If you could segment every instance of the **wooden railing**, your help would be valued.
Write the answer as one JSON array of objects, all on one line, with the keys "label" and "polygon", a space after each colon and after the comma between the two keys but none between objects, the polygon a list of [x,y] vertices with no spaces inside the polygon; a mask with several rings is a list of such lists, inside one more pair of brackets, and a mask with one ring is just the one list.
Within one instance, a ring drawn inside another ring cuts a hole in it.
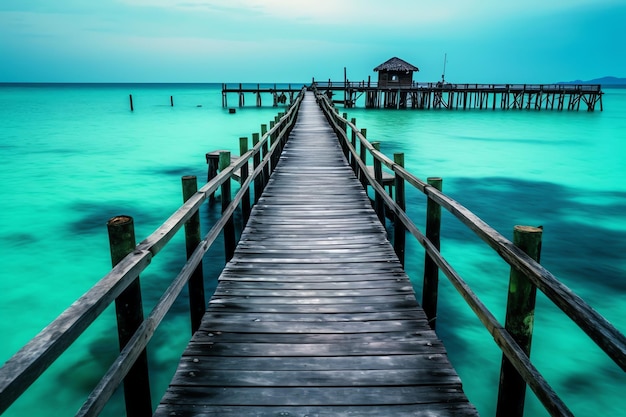
[{"label": "wooden railing", "polygon": [[[374,206],[382,219],[386,213],[392,213],[394,225],[394,246],[401,262],[404,258],[404,238],[407,230],[425,248],[426,258],[422,304],[433,327],[436,319],[438,269],[442,271],[462,296],[494,339],[503,355],[497,410],[497,416],[521,416],[523,412],[525,387],[529,385],[548,412],[554,416],[572,416],[571,412],[529,359],[535,289],[539,289],[602,349],[621,369],[626,371],[626,337],[582,299],[568,288],[533,258],[538,258],[540,228],[515,227],[515,245],[463,206],[440,191],[440,179],[434,179],[424,182],[405,170],[403,154],[395,154],[393,161],[380,152],[375,145],[366,139],[366,129],[358,130],[355,118],[348,121],[346,112],[342,117],[324,94],[317,94],[318,101],[338,136],[347,159],[364,185],[369,185],[375,191]],[[511,278],[505,327],[499,322],[439,251],[439,218],[441,208],[445,209],[481,238],[511,266]],[[405,183],[410,184],[426,196],[428,201],[426,234],[422,232],[408,216],[404,208]],[[395,174],[395,199],[387,194],[382,184],[382,168],[383,164]],[[367,168],[368,153],[374,162],[373,174]]]},{"label": "wooden railing", "polygon": [[[253,149],[247,150],[247,140],[240,142],[241,157],[231,164],[229,151],[220,153],[220,173],[198,190],[195,177],[183,177],[183,190],[185,202],[166,222],[139,244],[135,245],[132,217],[119,216],[108,221],[113,269],[13,356],[0,369],[0,414],[10,407],[46,369],[84,333],[109,305],[116,302],[121,352],[76,415],[81,416],[93,416],[100,412],[123,380],[128,417],[152,415],[145,349],[160,323],[188,281],[195,296],[190,297],[192,331],[196,329],[204,312],[205,304],[203,292],[192,288],[203,288],[202,275],[197,273],[204,255],[223,231],[227,257],[235,250],[235,230],[233,226],[233,213],[240,204],[245,220],[250,214],[250,186],[254,181],[255,203],[269,176],[296,120],[303,93],[301,93],[291,106],[270,123],[270,130],[262,124],[262,137],[256,134]],[[188,261],[163,294],[147,318],[143,318],[139,280],[139,275],[184,225],[186,230]],[[219,188],[222,194],[222,216],[201,241],[198,217],[198,209]],[[231,179],[236,171],[240,172],[241,187],[231,201]],[[248,169],[250,162],[255,169],[248,175]]]}]

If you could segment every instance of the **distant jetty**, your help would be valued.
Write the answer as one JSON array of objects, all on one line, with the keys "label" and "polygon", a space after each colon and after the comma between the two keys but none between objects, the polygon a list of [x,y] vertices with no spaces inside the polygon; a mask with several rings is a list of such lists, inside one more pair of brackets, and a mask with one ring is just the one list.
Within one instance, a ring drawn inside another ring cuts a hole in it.
[{"label": "distant jetty", "polygon": [[[515,84],[489,84],[473,83],[460,84],[445,82],[445,73],[440,82],[415,82],[412,75],[419,70],[416,66],[395,57],[374,68],[378,75],[378,81],[371,80],[354,82],[347,79],[345,67],[343,81],[317,81],[313,78],[308,88],[317,90],[327,95],[333,103],[342,105],[347,108],[355,107],[363,95],[365,108],[408,109],[503,109],[575,111],[582,110],[593,111],[598,107],[603,110],[601,83]],[[222,84],[222,107],[228,107],[228,94],[237,94],[239,107],[245,106],[245,94],[254,94],[256,106],[262,106],[262,96],[270,93],[273,106],[292,103],[294,95],[301,89],[303,85],[278,85],[240,84],[234,85]]]}]

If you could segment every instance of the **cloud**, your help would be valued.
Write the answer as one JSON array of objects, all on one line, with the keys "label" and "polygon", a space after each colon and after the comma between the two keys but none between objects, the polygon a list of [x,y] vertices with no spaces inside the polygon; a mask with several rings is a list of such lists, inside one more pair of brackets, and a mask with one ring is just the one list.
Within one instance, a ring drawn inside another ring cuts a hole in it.
[{"label": "cloud", "polygon": [[549,14],[562,13],[583,7],[596,7],[615,5],[621,5],[623,0],[570,0],[566,3],[541,0],[489,1],[474,2],[465,0],[389,0],[385,1],[373,0],[231,0],[226,7],[221,0],[117,0],[121,3],[138,7],[148,7],[182,11],[191,11],[210,14],[215,13],[226,14],[232,17],[254,16],[259,19],[294,21],[318,25],[330,25],[361,26],[363,31],[368,31],[368,26],[381,27],[404,25],[407,31],[422,25],[434,26],[447,22],[474,24],[478,21],[487,21],[491,19],[512,19]]}]

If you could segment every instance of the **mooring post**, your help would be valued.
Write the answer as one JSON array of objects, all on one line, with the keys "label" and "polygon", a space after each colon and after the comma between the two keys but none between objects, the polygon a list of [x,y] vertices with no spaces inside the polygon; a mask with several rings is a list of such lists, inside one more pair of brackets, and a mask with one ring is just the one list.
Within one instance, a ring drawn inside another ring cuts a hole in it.
[{"label": "mooring post", "polygon": [[[250,194],[248,186],[242,198],[241,207],[242,211],[243,225],[242,229],[246,225],[249,218],[251,209],[250,200]],[[244,156],[243,155],[248,152],[248,137],[239,137],[240,155]],[[247,179],[249,175],[249,165],[247,160],[246,163],[241,167],[240,172],[241,184],[243,184]]]},{"label": "mooring post", "polygon": [[[147,357],[145,348],[135,362],[124,379],[124,394],[127,417],[152,416],[152,410]],[[115,303],[120,351],[125,347],[144,320],[139,276],[116,298]],[[130,253],[134,251],[136,246],[133,217],[121,215],[111,218],[107,224],[109,238],[112,266],[116,265]]]},{"label": "mooring post", "polygon": [[170,97],[170,101],[171,107],[175,107],[174,106],[173,96],[171,95]]},{"label": "mooring post", "polygon": [[[438,292],[438,280],[439,268],[430,256],[426,253],[424,268],[423,295],[422,305],[428,319],[430,327],[434,330],[436,327]],[[436,249],[440,250],[441,207],[433,200],[429,197],[427,203],[426,236]],[[427,178],[428,185],[440,191],[442,190],[442,178],[436,177]]]},{"label": "mooring post", "polygon": [[[254,178],[254,203],[256,204],[260,197],[263,190],[263,172],[262,172]],[[254,154],[253,159],[253,165],[255,170],[258,168],[261,162],[261,152],[260,150]],[[252,144],[254,148],[260,141],[259,137],[260,137],[259,133],[252,133]]]},{"label": "mooring post", "polygon": [[[525,275],[515,268],[511,267],[505,324],[505,328],[520,346],[527,356],[530,356],[534,318],[534,314],[536,295],[536,288]],[[523,417],[526,386],[525,382],[507,358],[503,355],[501,368],[496,417]],[[540,260],[541,244],[543,227],[514,226],[513,244],[539,263]]]},{"label": "mooring post", "polygon": [[132,94],[129,94],[130,106],[131,113],[133,110],[134,112],[133,99]]},{"label": "mooring post", "polygon": [[[224,227],[224,234],[225,256],[227,263],[233,257],[236,245],[234,222],[233,215],[230,215]],[[229,178],[222,184],[221,189],[222,213],[226,210],[231,202],[231,179]],[[219,167],[220,171],[229,168],[231,161],[231,155],[229,151],[221,151],[219,159]]]},{"label": "mooring post", "polygon": [[[205,308],[206,304],[202,263],[200,263],[194,271],[188,282],[188,287],[191,323],[191,334],[195,333],[200,326],[201,320],[205,312]],[[200,216],[198,211],[184,224],[185,231],[186,251],[187,259],[189,259],[201,241]],[[183,201],[185,202],[191,198],[197,191],[197,176],[182,176]]]},{"label": "mooring post", "polygon": [[[364,166],[366,166],[367,158],[367,149],[364,142],[360,139],[360,158],[363,163]],[[361,181],[363,188],[367,190],[367,179],[363,170],[360,170],[360,174],[359,177]],[[362,128],[361,133],[364,138],[366,138],[367,130],[366,128]]]},{"label": "mooring post", "polygon": [[[384,226],[385,224],[384,201],[381,195],[378,191],[375,191],[375,202],[374,207],[380,221]],[[376,182],[381,186],[383,186],[382,175],[382,164],[380,160],[374,155],[372,155],[373,159],[374,174]],[[375,150],[380,151],[380,142],[372,142],[372,146],[373,146]]]},{"label": "mooring post", "polygon": [[[404,266],[405,256],[406,227],[402,221],[396,215],[394,218],[394,249],[402,265]],[[406,210],[405,189],[405,182],[403,177],[395,173],[394,186],[396,190],[395,197],[395,201],[399,208],[404,211]],[[394,163],[400,167],[404,167],[404,153],[394,153]]]}]

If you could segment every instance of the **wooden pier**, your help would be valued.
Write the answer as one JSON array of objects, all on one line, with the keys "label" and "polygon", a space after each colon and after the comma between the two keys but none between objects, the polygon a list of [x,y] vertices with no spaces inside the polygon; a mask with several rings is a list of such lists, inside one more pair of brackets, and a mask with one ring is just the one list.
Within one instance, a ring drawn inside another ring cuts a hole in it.
[{"label": "wooden pier", "polygon": [[329,82],[314,82],[317,89],[331,97],[336,104],[343,104],[346,108],[354,107],[358,99],[365,94],[365,108],[457,109],[550,110],[563,110],[576,111],[581,110],[594,111],[598,105],[601,111],[603,110],[601,85],[539,84],[463,84],[441,83],[414,83],[410,86],[393,87],[388,84],[383,87],[374,82]]},{"label": "wooden pier", "polygon": [[317,415],[348,416],[478,415],[463,393],[460,381],[447,359],[445,350],[418,304],[412,287],[360,183],[344,159],[336,137],[310,92],[303,101],[298,120],[269,183],[255,206],[232,259],[225,267],[201,325],[184,354],[176,375],[156,412],[157,416],[192,415],[195,410],[202,410],[203,415],[230,416],[292,416]]},{"label": "wooden pier", "polygon": [[[578,111],[582,109],[588,111],[603,110],[601,85],[580,84],[576,85],[564,84],[462,84],[440,83],[413,83],[409,86],[392,87],[389,82],[381,87],[375,82],[366,81],[356,82],[334,82],[330,81],[320,82],[313,80],[311,86],[324,93],[336,104],[340,104],[347,108],[355,107],[358,100],[364,95],[365,108],[409,109],[420,109],[424,110],[435,109],[465,110],[469,109],[536,110]],[[280,88],[256,85],[242,85],[230,86],[223,83],[222,94],[223,108],[228,106],[227,94],[237,94],[240,108],[245,106],[245,94],[254,94],[257,106],[262,106],[262,95],[270,94],[274,106],[293,102],[293,96],[298,90],[291,87]]]},{"label": "wooden pier", "polygon": [[[209,181],[198,190],[195,176],[182,177],[184,204],[148,237],[136,245],[132,217],[116,216],[108,222],[113,268],[0,368],[0,414],[9,408],[72,345],[74,354],[82,354],[76,340],[115,304],[120,351],[75,416],[97,416],[123,384],[127,417],[141,417],[153,414],[147,353],[156,330],[186,287],[188,295],[192,336],[171,382],[155,411],[157,416],[477,416],[436,332],[439,273],[447,278],[475,314],[501,352],[502,363],[497,391],[497,417],[522,417],[527,385],[552,416],[574,416],[530,359],[536,290],[565,314],[561,318],[579,326],[616,366],[611,372],[626,372],[626,336],[539,263],[542,228],[515,226],[511,242],[455,200],[444,194],[440,177],[422,181],[405,169],[401,152],[390,159],[365,138],[365,133],[312,85],[312,92],[302,92],[271,123],[252,135],[252,149],[247,138],[240,138],[240,157],[231,161],[230,151],[218,152],[218,172],[210,171]],[[440,251],[442,209],[481,239],[494,253],[511,266],[505,324],[501,324]],[[177,245],[168,243],[184,229],[187,261],[145,317],[139,278],[160,252]],[[204,294],[203,260],[219,236],[223,236],[226,265],[220,275],[216,290],[207,305]],[[423,248],[424,269],[421,307],[412,288],[421,277],[408,277],[403,268],[406,237],[413,237]],[[405,210],[405,185],[426,198],[426,227],[423,233]],[[222,215],[202,238],[200,231],[199,209],[219,190]],[[234,212],[240,209],[243,231],[237,244]],[[473,383],[483,383],[482,369],[475,369]],[[387,239],[387,229],[393,229],[393,243]],[[393,196],[384,188],[393,182]],[[235,177],[241,186],[230,189]],[[213,154],[206,154],[212,168]]]},{"label": "wooden pier", "polygon": [[263,104],[263,95],[269,95],[273,106],[286,105],[292,104],[294,100],[294,94],[301,92],[302,85],[292,87],[292,84],[278,86],[275,84],[271,85],[251,84],[240,84],[230,85],[224,82],[222,85],[222,107],[228,107],[228,94],[236,94],[238,101],[238,106],[241,107],[245,106],[245,98],[246,94],[253,94],[256,106],[260,108]]}]

